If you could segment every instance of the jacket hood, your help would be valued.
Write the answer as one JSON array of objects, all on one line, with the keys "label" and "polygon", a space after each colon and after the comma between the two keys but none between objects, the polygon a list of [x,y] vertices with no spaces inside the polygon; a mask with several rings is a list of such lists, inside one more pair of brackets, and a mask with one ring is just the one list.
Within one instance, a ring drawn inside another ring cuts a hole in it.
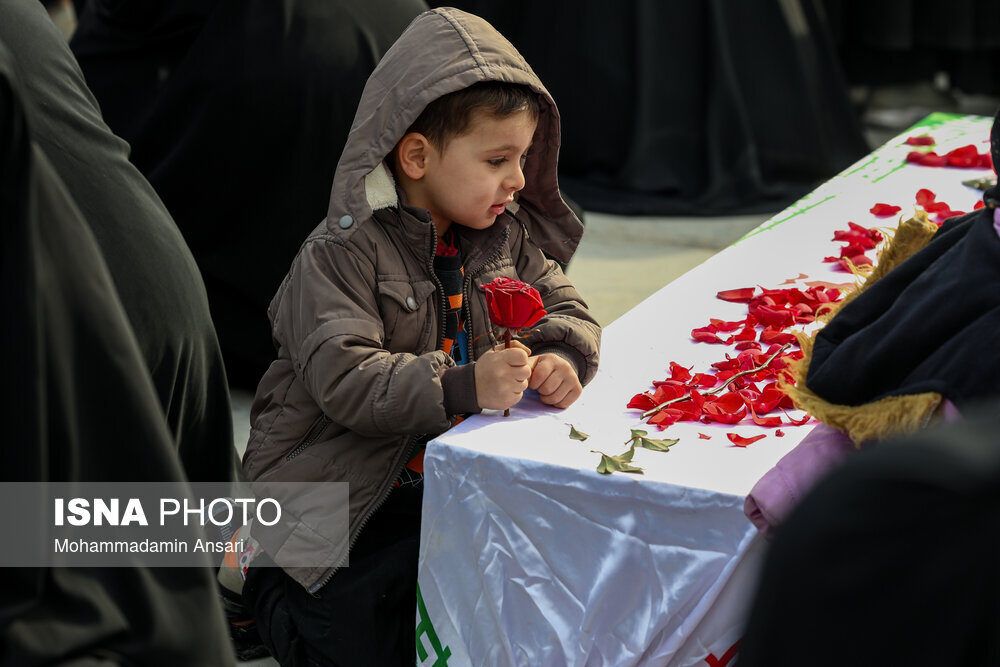
[{"label": "jacket hood", "polygon": [[397,204],[394,185],[383,161],[427,105],[439,97],[483,81],[496,81],[527,85],[539,95],[541,113],[533,141],[532,154],[525,167],[525,186],[509,209],[514,214],[524,206],[530,213],[521,217],[532,240],[551,256],[566,263],[574,252],[584,229],[580,221],[563,200],[558,189],[557,169],[560,140],[560,119],[554,100],[517,50],[484,19],[452,8],[438,8],[418,15],[389,50],[368,79],[346,144],[337,167],[326,222],[330,232],[351,235],[358,225],[341,230],[337,223],[346,214],[362,225],[371,218],[372,211]]}]

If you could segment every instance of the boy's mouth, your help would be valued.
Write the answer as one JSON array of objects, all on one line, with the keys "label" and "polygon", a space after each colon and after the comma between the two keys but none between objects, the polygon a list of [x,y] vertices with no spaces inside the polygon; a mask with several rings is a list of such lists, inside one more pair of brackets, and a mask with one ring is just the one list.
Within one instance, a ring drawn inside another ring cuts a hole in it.
[{"label": "boy's mouth", "polygon": [[500,203],[502,204],[497,204],[490,206],[490,212],[495,215],[501,215],[504,211],[506,207],[506,203]]}]

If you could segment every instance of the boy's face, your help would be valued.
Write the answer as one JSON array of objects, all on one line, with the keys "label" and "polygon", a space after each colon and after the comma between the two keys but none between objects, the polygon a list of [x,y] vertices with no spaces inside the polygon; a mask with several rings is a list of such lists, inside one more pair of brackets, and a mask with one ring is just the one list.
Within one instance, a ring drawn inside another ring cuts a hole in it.
[{"label": "boy's face", "polygon": [[429,210],[439,235],[444,233],[452,222],[475,229],[489,228],[525,183],[522,169],[538,121],[527,111],[521,111],[501,119],[482,111],[475,111],[466,134],[452,138],[442,151],[430,144],[427,154],[424,176],[415,183],[415,192],[406,192],[410,204]]}]

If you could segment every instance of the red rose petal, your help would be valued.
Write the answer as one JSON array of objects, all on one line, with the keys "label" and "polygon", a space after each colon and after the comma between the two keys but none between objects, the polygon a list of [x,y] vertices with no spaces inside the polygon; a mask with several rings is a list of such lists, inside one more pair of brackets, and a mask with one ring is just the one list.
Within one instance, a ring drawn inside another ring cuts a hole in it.
[{"label": "red rose petal", "polygon": [[948,165],[963,168],[979,167],[979,155],[978,151],[974,145],[967,145],[948,152],[944,156],[947,160]]},{"label": "red rose petal", "polygon": [[804,417],[798,420],[793,419],[783,408],[781,408],[786,417],[791,425],[799,426],[803,425],[811,419],[811,417],[808,413],[804,415]]},{"label": "red rose petal", "polygon": [[890,216],[900,211],[902,207],[883,203],[876,203],[870,210],[871,213],[877,216]]},{"label": "red rose petal", "polygon": [[630,409],[638,409],[644,411],[648,410],[656,406],[656,404],[652,398],[648,393],[641,393],[634,396],[627,405],[626,407]]},{"label": "red rose petal", "polygon": [[709,436],[699,432],[698,435],[700,439],[702,439],[706,440],[711,439],[711,436]]},{"label": "red rose petal", "polygon": [[746,447],[754,442],[766,437],[766,433],[751,437],[744,437],[734,433],[727,433],[727,437],[736,447]]},{"label": "red rose petal", "polygon": [[728,392],[719,396],[712,397],[712,402],[720,406],[728,412],[733,412],[744,406],[745,402],[739,394],[735,392]]},{"label": "red rose petal", "polygon": [[936,143],[932,136],[926,135],[922,135],[918,136],[912,136],[907,138],[905,142],[908,145],[921,146],[932,145]]},{"label": "red rose petal", "polygon": [[662,383],[657,386],[651,397],[655,402],[655,406],[664,402],[678,398],[686,394],[685,386],[674,383]]},{"label": "red rose petal", "polygon": [[742,328],[747,325],[747,320],[731,321],[727,321],[710,317],[710,326],[705,328],[711,328],[717,332],[727,332]]},{"label": "red rose petal", "polygon": [[686,368],[674,362],[672,360],[669,364],[670,367],[671,379],[676,381],[685,382],[689,381],[691,379],[690,368]]},{"label": "red rose petal", "polygon": [[794,334],[781,331],[780,330],[768,327],[763,330],[760,334],[760,343],[767,345],[776,344],[783,345],[787,343],[797,344],[797,339]]},{"label": "red rose petal", "polygon": [[741,288],[721,291],[717,293],[717,298],[725,301],[734,302],[748,302],[753,296],[755,288]]},{"label": "red rose petal", "polygon": [[922,207],[926,208],[927,205],[933,203],[936,199],[936,194],[928,189],[924,188],[917,191],[915,198],[916,203]]},{"label": "red rose petal", "polygon": [[647,423],[658,426],[662,429],[674,424],[678,419],[678,418],[675,412],[668,409],[664,409],[649,418]]},{"label": "red rose petal", "polygon": [[755,424],[765,427],[781,426],[782,422],[780,417],[773,416],[769,417],[759,417],[751,411],[752,418]]},{"label": "red rose petal", "polygon": [[753,314],[760,323],[768,327],[781,329],[790,326],[794,323],[794,316],[791,311],[781,308],[771,307],[762,305],[753,310]]},{"label": "red rose petal", "polygon": [[692,379],[692,384],[704,388],[712,387],[719,383],[716,377],[712,375],[703,373],[696,373]]},{"label": "red rose petal", "polygon": [[718,337],[715,333],[701,329],[695,329],[691,331],[691,336],[695,341],[714,344],[721,344],[725,342]]},{"label": "red rose petal", "polygon": [[773,433],[778,437],[784,437],[785,434],[783,430],[779,429],[778,429]]}]

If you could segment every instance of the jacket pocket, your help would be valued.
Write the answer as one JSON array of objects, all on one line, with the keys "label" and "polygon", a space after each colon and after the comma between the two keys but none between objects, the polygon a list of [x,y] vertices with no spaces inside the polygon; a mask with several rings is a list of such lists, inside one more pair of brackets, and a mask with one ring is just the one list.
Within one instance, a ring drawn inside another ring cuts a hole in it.
[{"label": "jacket pocket", "polygon": [[332,420],[322,413],[312,424],[298,444],[285,457],[285,461],[290,461],[298,456],[319,439],[322,434],[328,425],[332,423]]},{"label": "jacket pocket", "polygon": [[377,284],[380,312],[382,317],[384,333],[384,347],[391,352],[406,352],[419,354],[427,350],[432,328],[434,308],[431,299],[435,292],[435,284],[429,280],[400,280],[379,278]]}]

